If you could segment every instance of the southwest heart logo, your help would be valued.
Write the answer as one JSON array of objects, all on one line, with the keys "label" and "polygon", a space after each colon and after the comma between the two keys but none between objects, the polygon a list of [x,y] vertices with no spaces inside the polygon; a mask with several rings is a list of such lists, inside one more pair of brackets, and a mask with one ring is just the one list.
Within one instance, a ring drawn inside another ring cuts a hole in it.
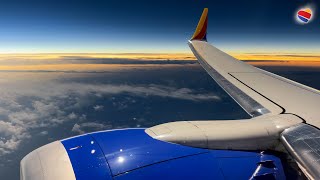
[{"label": "southwest heart logo", "polygon": [[311,9],[307,8],[308,9],[302,9],[297,12],[297,16],[300,21],[304,23],[308,23],[312,16],[312,12]]}]

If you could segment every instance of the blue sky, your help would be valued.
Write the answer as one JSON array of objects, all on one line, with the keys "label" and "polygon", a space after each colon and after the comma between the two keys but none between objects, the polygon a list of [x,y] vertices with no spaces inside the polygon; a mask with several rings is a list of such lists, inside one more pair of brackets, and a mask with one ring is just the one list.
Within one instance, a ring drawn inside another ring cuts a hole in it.
[{"label": "blue sky", "polygon": [[52,0],[30,1],[2,0],[0,6],[0,53],[13,53],[98,52],[116,53],[135,52],[161,52],[165,53],[190,52],[186,43],[188,39],[192,34],[203,8],[209,7],[209,21],[208,40],[226,51],[245,52],[298,52],[315,53],[320,44],[320,22],[317,12],[313,13],[314,18],[312,22],[306,25],[300,25],[295,22],[294,17],[296,10],[306,5],[312,5],[316,11],[319,5],[316,1],[304,0],[245,0],[241,1],[235,0],[231,1],[197,0],[139,0],[135,1],[129,0],[92,0],[88,1],[78,0]]}]

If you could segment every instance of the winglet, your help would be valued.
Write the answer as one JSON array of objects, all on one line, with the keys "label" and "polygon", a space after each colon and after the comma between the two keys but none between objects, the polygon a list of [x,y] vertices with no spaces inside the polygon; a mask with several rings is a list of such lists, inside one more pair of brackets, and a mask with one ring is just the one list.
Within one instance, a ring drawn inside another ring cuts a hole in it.
[{"label": "winglet", "polygon": [[208,8],[204,8],[202,15],[198,24],[196,30],[193,35],[191,39],[192,40],[198,40],[207,41],[206,37],[207,31],[207,26],[208,16],[207,18],[208,12]]}]

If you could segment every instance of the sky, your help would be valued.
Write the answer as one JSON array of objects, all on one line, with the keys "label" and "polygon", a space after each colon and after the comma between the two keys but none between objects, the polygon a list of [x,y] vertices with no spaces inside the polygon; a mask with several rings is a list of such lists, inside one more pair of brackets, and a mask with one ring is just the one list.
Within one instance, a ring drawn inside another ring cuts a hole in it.
[{"label": "sky", "polygon": [[[300,0],[236,0],[232,1],[196,0],[88,0],[84,1],[80,0],[0,0],[0,13],[0,106],[0,179],[19,179],[19,162],[25,155],[38,147],[53,141],[89,132],[116,128],[139,127],[146,127],[177,120],[225,119],[248,118],[243,110],[222,90],[196,61],[187,44],[195,29],[203,9],[209,8],[208,42],[242,60],[258,60],[249,63],[259,66],[267,64],[272,71],[319,89],[320,61],[320,21],[317,11],[320,5],[316,1]],[[314,8],[314,20],[304,26],[295,22],[295,12],[307,4]],[[268,60],[277,60],[271,65]],[[304,61],[319,61],[317,64]],[[302,61],[292,63],[288,60]]]},{"label": "sky", "polygon": [[[319,4],[314,0],[234,0],[230,1],[198,0],[133,0],[38,0],[21,1],[13,0],[2,0],[0,6],[0,53],[4,54],[9,53],[191,53],[186,43],[193,33],[203,8],[209,8],[209,17],[208,40],[222,50],[237,54],[251,53],[278,54],[318,54],[320,43],[320,19],[317,11]],[[313,6],[313,21],[305,25],[301,25],[295,22],[295,15],[298,9],[305,6]]]}]

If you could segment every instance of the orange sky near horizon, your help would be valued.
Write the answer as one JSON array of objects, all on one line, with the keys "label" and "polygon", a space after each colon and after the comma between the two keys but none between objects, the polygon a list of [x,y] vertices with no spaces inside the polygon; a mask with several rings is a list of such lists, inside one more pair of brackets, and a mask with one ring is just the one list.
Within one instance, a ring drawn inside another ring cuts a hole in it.
[{"label": "orange sky near horizon", "polygon": [[[0,60],[15,59],[30,59],[34,60],[55,59],[60,59],[66,57],[78,57],[99,58],[130,59],[157,60],[191,60],[189,59],[196,60],[192,53],[166,53],[168,54],[162,53],[35,53],[37,54],[29,53],[31,54],[25,53],[18,53],[16,54],[0,54]],[[268,53],[270,54],[264,53],[235,53],[229,52],[230,55],[240,60],[274,60],[297,61],[320,61],[320,53],[316,54],[317,53],[311,54],[294,54],[286,53],[288,54]]]},{"label": "orange sky near horizon", "polygon": [[[151,65],[143,64],[118,64],[113,62],[112,64],[94,63],[90,63],[90,62],[90,58],[99,59],[114,59],[123,59],[147,61],[148,60],[195,60],[195,57],[191,54],[163,54],[141,53],[124,53],[120,54],[104,53],[45,53],[41,54],[0,54],[0,71],[36,71],[40,70],[47,71],[101,71],[106,69],[110,70],[119,68],[119,67],[127,69],[128,68],[148,67],[155,66],[155,64]],[[253,65],[284,66],[297,66],[316,67],[320,67],[320,55],[298,54],[247,54],[235,54],[229,53],[238,59],[243,60]],[[88,58],[89,60],[84,63],[80,61],[78,63],[76,58]],[[70,58],[76,61],[69,62]]]}]

